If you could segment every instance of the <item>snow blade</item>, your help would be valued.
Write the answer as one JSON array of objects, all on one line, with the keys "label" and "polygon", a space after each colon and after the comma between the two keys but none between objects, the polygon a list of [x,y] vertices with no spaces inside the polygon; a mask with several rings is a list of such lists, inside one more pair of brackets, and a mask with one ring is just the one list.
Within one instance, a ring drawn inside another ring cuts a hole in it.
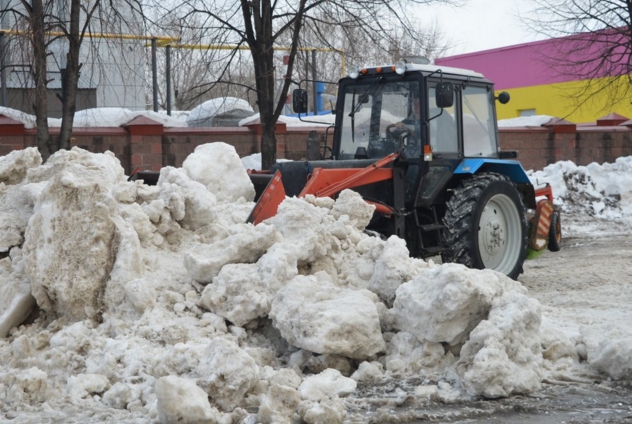
[{"label": "snow blade", "polygon": [[278,207],[285,198],[286,194],[282,181],[282,176],[281,172],[277,170],[258,200],[258,201],[253,210],[248,218],[247,222],[256,225],[265,220],[275,215],[276,215]]}]

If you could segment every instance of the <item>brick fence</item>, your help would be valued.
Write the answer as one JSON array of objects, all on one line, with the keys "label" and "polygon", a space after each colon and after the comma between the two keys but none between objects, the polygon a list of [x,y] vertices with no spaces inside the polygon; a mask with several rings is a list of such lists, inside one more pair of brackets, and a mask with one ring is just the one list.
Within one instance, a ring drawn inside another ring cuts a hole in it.
[{"label": "brick fence", "polygon": [[[138,167],[142,170],[158,170],[165,165],[180,167],[184,160],[198,145],[211,142],[222,141],[233,145],[241,157],[259,152],[260,126],[257,122],[245,127],[205,128],[166,128],[160,123],[141,116],[121,127],[74,128],[71,144],[93,152],[111,151],[118,157],[127,174]],[[506,128],[500,130],[500,149],[518,151],[518,159],[526,169],[539,170],[549,164],[568,159],[579,165],[586,165],[592,162],[602,163],[615,161],[617,157],[632,155],[632,121],[616,116],[599,120],[593,125],[578,125],[555,118],[542,127],[524,128]],[[280,122],[276,127],[277,139],[277,157],[298,160],[305,157],[306,141],[311,131],[315,131],[321,141],[325,141],[325,127],[288,127]],[[12,151],[36,145],[36,129],[25,129],[23,124],[10,118],[0,115],[0,157]],[[58,129],[51,128],[51,137],[56,137]],[[331,144],[332,135],[331,130],[328,138]]]}]

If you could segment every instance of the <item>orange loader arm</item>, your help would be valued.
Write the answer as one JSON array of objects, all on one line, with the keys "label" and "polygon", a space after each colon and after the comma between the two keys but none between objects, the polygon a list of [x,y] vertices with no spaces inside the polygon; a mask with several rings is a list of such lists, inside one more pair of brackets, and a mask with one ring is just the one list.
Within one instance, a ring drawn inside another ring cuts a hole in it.
[{"label": "orange loader arm", "polygon": [[[331,197],[343,190],[393,179],[393,169],[384,167],[397,160],[400,152],[395,152],[381,159],[365,168],[342,168],[338,169],[314,168],[305,186],[298,197],[304,197],[311,194],[317,197]],[[260,197],[247,221],[255,225],[275,215],[279,206],[286,196],[285,189],[283,185],[281,172],[277,170],[272,179]],[[386,214],[392,214],[393,210],[386,205],[367,202],[376,205],[376,211]]]}]

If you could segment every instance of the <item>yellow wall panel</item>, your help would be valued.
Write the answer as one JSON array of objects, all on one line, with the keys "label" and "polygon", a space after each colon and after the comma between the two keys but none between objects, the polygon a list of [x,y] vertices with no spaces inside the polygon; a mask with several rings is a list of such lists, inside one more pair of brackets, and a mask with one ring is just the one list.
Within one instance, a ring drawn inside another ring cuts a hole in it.
[{"label": "yellow wall panel", "polygon": [[[593,82],[593,87],[587,89],[585,81],[577,81],[554,84],[509,89],[503,90],[508,92],[511,97],[510,102],[504,105],[497,103],[497,109],[498,119],[505,119],[519,117],[520,111],[535,109],[535,115],[549,115],[565,119],[575,123],[594,122],[599,118],[613,112],[632,119],[632,105],[629,94],[623,91],[630,88],[627,76],[622,76],[618,82],[606,78]],[[595,94],[591,96],[586,95],[587,90]],[[589,100],[581,102],[588,97]]]}]

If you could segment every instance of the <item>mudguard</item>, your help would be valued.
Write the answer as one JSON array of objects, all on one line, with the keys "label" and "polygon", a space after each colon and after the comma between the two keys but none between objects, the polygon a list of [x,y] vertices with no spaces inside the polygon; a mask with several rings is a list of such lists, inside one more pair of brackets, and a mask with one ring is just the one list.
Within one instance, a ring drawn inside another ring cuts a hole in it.
[{"label": "mudguard", "polygon": [[454,174],[475,174],[479,172],[483,169],[488,172],[493,172],[508,176],[514,183],[521,184],[532,184],[520,162],[512,160],[484,158],[467,158],[462,160],[458,167],[455,169]]}]

